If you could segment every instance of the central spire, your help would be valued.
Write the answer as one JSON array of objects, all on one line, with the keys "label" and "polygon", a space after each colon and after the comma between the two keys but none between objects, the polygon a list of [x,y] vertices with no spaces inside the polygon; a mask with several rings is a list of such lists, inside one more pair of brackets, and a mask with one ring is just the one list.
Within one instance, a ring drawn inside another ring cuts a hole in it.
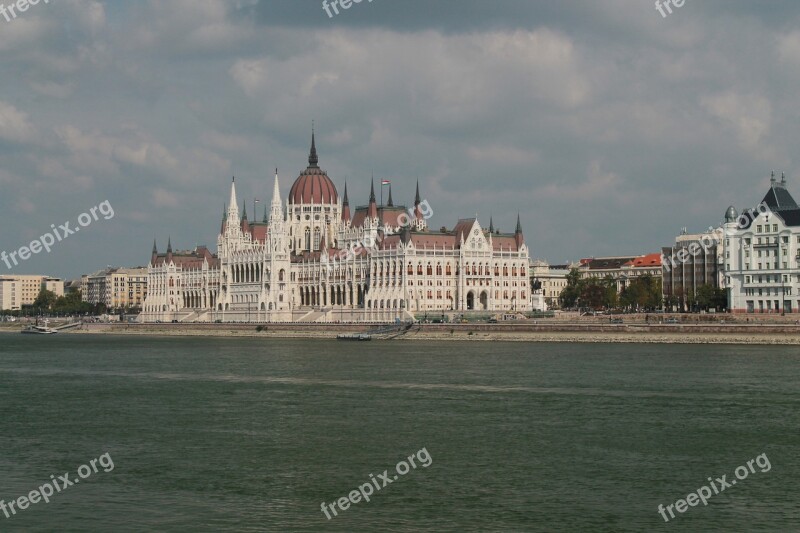
[{"label": "central spire", "polygon": [[309,166],[311,168],[318,168],[318,158],[316,149],[315,144],[315,135],[313,121],[312,122],[312,138],[310,152],[308,160]]}]

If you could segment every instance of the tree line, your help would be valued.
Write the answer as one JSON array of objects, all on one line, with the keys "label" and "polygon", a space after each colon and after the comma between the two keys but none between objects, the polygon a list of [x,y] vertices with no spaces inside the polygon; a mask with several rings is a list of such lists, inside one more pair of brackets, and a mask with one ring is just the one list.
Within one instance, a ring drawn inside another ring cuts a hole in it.
[{"label": "tree line", "polygon": [[560,300],[561,308],[588,308],[593,310],[612,309],[620,309],[644,311],[652,311],[665,306],[669,308],[677,306],[695,311],[713,308],[724,310],[727,306],[727,296],[725,290],[708,284],[700,286],[695,293],[664,298],[661,278],[646,274],[634,278],[618,293],[616,280],[610,276],[603,278],[582,278],[580,271],[574,267],[567,276],[567,284],[561,293]]},{"label": "tree line", "polygon": [[42,289],[33,304],[29,305],[23,305],[20,311],[2,311],[2,314],[13,316],[60,315],[92,315],[103,314],[107,312],[107,308],[105,304],[92,304],[83,301],[80,290],[68,293],[63,296],[58,296],[52,291]]}]

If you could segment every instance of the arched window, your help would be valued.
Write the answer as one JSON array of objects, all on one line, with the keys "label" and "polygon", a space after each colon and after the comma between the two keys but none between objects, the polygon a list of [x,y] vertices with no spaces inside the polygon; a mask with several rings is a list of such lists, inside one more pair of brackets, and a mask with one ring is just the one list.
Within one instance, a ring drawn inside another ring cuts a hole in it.
[{"label": "arched window", "polygon": [[496,276],[500,276],[499,267],[496,263],[494,270],[494,275]]},{"label": "arched window", "polygon": [[311,249],[311,236],[310,229],[306,227],[305,232],[305,249],[310,251]]},{"label": "arched window", "polygon": [[422,275],[423,273],[423,268],[421,263],[418,263],[417,269],[417,273],[418,275]]},{"label": "arched window", "polygon": [[314,231],[314,250],[319,250],[320,248],[321,233],[319,228],[315,228]]},{"label": "arched window", "polygon": [[451,274],[451,265],[448,263],[446,266],[446,275],[450,276]]},{"label": "arched window", "polygon": [[409,275],[413,275],[413,266],[411,262],[408,263],[407,274]]},{"label": "arched window", "polygon": [[440,263],[437,263],[436,270],[436,274],[438,275],[442,275],[442,268]]},{"label": "arched window", "polygon": [[508,276],[508,268],[507,264],[504,264],[503,269],[503,276]]},{"label": "arched window", "polygon": [[284,281],[285,274],[285,270],[283,269],[282,268],[279,272],[279,281]]},{"label": "arched window", "polygon": [[433,272],[432,270],[432,266],[429,262],[427,265],[427,275],[431,276]]}]

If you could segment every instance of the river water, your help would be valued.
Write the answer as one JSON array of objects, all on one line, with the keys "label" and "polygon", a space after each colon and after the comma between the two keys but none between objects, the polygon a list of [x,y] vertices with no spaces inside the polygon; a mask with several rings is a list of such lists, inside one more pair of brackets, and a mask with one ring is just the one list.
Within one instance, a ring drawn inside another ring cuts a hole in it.
[{"label": "river water", "polygon": [[[655,531],[797,531],[800,527],[800,356],[796,347],[373,341],[356,343],[330,341],[223,338],[180,338],[85,335],[30,336],[1,334],[0,347],[0,498],[7,504],[66,473],[75,483],[48,498],[0,517],[0,531]],[[658,511],[723,476],[738,483],[666,520]],[[321,508],[348,496],[358,501],[335,505],[336,515]],[[748,471],[735,470],[761,455]],[[387,469],[389,482],[378,481]]]}]

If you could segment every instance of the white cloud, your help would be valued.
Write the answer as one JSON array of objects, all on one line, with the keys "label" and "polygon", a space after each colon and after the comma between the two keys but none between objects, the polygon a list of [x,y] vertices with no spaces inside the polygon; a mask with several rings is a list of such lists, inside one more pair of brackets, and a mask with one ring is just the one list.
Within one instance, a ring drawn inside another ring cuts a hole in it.
[{"label": "white cloud", "polygon": [[28,114],[18,109],[12,105],[6,102],[0,101],[0,140],[5,140],[15,142],[29,142],[35,139],[36,135],[36,129],[29,119]]}]

